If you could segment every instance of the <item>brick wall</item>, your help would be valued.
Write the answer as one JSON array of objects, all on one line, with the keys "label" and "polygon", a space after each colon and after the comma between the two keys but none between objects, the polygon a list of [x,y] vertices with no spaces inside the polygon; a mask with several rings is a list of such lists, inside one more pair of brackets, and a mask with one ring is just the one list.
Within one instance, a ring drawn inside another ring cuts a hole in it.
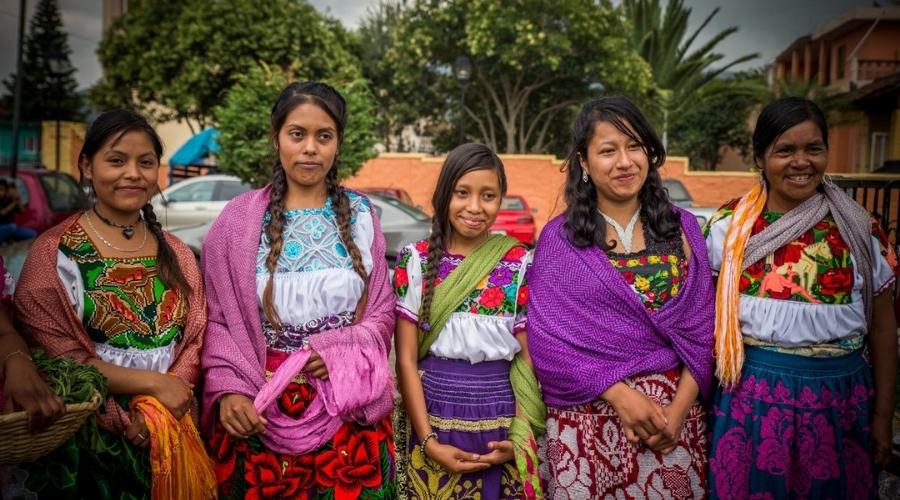
[{"label": "brick wall", "polygon": [[[346,186],[358,188],[403,188],[410,194],[414,203],[427,212],[431,212],[430,201],[443,158],[412,154],[385,153],[367,162],[356,175],[344,182]],[[524,196],[532,208],[536,208],[535,221],[539,231],[550,219],[564,210],[565,203],[562,195],[565,175],[561,170],[562,161],[551,155],[500,155],[507,173],[510,193]],[[755,174],[747,172],[687,172],[688,160],[683,157],[673,157],[668,159],[661,171],[663,176],[681,180],[693,197],[697,206],[717,206],[748,191],[757,182]]]}]

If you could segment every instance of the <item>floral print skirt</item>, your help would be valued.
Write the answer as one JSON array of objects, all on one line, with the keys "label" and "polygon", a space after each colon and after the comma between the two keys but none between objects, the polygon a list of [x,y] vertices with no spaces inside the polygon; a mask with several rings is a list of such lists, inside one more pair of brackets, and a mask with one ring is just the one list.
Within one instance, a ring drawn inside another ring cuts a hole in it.
[{"label": "floral print skirt", "polygon": [[769,499],[792,498],[842,498],[851,499],[874,498],[874,481],[869,440],[871,408],[873,393],[871,369],[859,351],[839,357],[817,358],[787,354],[761,348],[746,347],[746,357],[740,382],[733,388],[717,391],[711,417],[710,490],[712,498],[732,499],[737,498]]},{"label": "floral print skirt", "polygon": [[[374,425],[363,425],[353,422],[345,422],[330,441],[318,449],[302,455],[281,454],[267,449],[257,435],[246,439],[232,438],[218,421],[207,446],[215,466],[220,499],[308,499],[349,500],[353,499],[386,500],[397,498],[395,474],[395,448],[391,417],[388,415]],[[300,376],[286,388],[277,401],[279,409],[286,415],[299,419],[317,395],[316,390]],[[268,350],[266,372],[273,372],[287,356],[284,352]]]},{"label": "floral print skirt", "polygon": [[[607,498],[639,498],[662,499],[704,498],[706,494],[707,438],[706,413],[700,403],[695,403],[684,421],[678,445],[667,454],[653,451],[643,445],[629,442],[616,412],[608,402],[597,400],[591,403],[562,409],[548,407],[546,442],[541,451],[541,476],[547,479],[546,498],[575,500]],[[664,406],[671,403],[677,387],[680,368],[662,373],[635,377],[623,381],[658,404]]]}]

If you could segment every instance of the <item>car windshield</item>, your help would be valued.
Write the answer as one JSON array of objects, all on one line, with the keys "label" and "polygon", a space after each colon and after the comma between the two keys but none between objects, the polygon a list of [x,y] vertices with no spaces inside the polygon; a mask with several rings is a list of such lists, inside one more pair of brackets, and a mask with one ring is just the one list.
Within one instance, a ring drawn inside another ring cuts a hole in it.
[{"label": "car windshield", "polygon": [[39,178],[44,190],[45,190],[50,207],[53,211],[64,212],[71,212],[82,208],[83,203],[83,193],[79,187],[71,177],[67,175],[40,175]]},{"label": "car windshield", "polygon": [[394,198],[386,196],[380,196],[379,200],[396,208],[402,211],[418,221],[425,222],[430,221],[430,217],[428,215],[414,207],[408,205]]},{"label": "car windshield", "polygon": [[680,181],[671,179],[664,179],[663,184],[669,194],[670,199],[674,202],[689,202],[693,200],[684,186]]},{"label": "car windshield", "polygon": [[523,201],[521,198],[514,197],[512,198],[503,198],[500,209],[503,210],[510,210],[521,211],[525,209]]}]

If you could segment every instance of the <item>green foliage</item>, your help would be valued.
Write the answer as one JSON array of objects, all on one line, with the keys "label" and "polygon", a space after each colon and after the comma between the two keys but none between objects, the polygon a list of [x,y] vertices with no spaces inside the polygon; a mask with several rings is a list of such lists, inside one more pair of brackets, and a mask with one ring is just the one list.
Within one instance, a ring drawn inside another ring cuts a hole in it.
[{"label": "green foliage", "polygon": [[782,97],[792,96],[806,98],[816,103],[824,113],[830,126],[856,122],[860,118],[852,112],[856,110],[847,93],[831,91],[812,80],[807,81],[776,78],[768,100],[773,100]]},{"label": "green foliage", "polygon": [[[21,114],[22,120],[27,122],[54,119],[78,121],[83,118],[81,109],[82,103],[81,97],[77,92],[77,83],[74,77],[75,69],[70,62],[71,50],[68,44],[68,36],[64,30],[56,0],[41,0],[38,4],[35,14],[31,19],[28,32],[23,41],[22,75],[22,101]],[[12,110],[17,77],[15,73],[3,82],[6,90],[2,100],[4,108]],[[57,57],[63,60],[58,73],[54,73],[50,60]]]},{"label": "green foliage", "polygon": [[640,96],[650,91],[650,68],[629,46],[622,18],[610,2],[603,0],[587,3],[580,0],[519,0],[504,2],[489,0],[450,0],[439,2],[417,0],[400,13],[384,62],[388,71],[373,76],[375,86],[390,85],[415,109],[448,137],[455,132],[458,121],[460,86],[453,74],[452,65],[458,56],[467,55],[472,63],[472,78],[465,104],[467,139],[483,142],[499,152],[517,153],[553,151],[561,154],[571,121],[580,104],[591,96],[598,83],[608,91]]},{"label": "green foliage", "polygon": [[271,0],[264,2],[248,0],[131,0],[127,13],[114,22],[100,43],[98,54],[104,70],[104,79],[92,90],[91,99],[101,107],[128,106],[158,120],[178,119],[201,126],[211,124],[214,107],[221,103],[229,89],[260,62],[283,68],[296,66],[301,73],[315,79],[333,78],[350,82],[361,75],[357,58],[347,49],[351,37],[337,22],[320,14],[307,3],[297,0]]},{"label": "green foliage", "polygon": [[721,158],[721,149],[726,146],[734,148],[746,157],[750,150],[752,132],[750,128],[749,118],[756,107],[767,99],[767,90],[762,75],[757,72],[739,74],[730,80],[714,80],[698,91],[691,106],[687,106],[678,113],[670,116],[669,149],[671,154],[689,156],[695,169],[714,170]]},{"label": "green foliage", "polygon": [[[279,94],[286,85],[293,81],[310,79],[298,67],[292,67],[286,70],[264,65],[254,67],[233,86],[219,107],[214,108],[214,117],[219,124],[221,153],[218,157],[219,167],[222,171],[237,176],[257,187],[269,182],[275,158],[269,135],[270,111]],[[341,93],[347,102],[349,118],[340,155],[339,174],[343,177],[354,174],[365,161],[374,156],[375,132],[375,105],[365,81],[356,79],[346,82],[330,81]]]},{"label": "green foliage", "polygon": [[[626,19],[630,22],[629,39],[630,46],[639,53],[652,69],[653,78],[657,91],[650,99],[639,101],[644,110],[662,130],[666,130],[666,114],[670,117],[697,104],[698,93],[730,68],[756,58],[758,54],[748,54],[737,58],[725,64],[719,64],[725,56],[714,51],[718,44],[736,31],[737,27],[731,27],[718,33],[701,46],[694,48],[694,42],[718,12],[719,8],[714,9],[692,33],[688,34],[688,23],[691,11],[682,0],[668,0],[664,12],[659,0],[623,0],[622,5]],[[716,85],[715,90],[727,91],[727,85]],[[708,97],[712,90],[706,89],[703,93]]]}]

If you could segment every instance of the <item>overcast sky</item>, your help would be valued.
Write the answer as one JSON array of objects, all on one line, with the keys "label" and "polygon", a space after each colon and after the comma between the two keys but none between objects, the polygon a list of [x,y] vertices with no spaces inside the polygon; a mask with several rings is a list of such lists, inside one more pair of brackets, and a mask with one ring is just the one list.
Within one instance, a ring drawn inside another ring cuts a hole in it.
[{"label": "overcast sky", "polygon": [[[757,52],[761,57],[736,69],[744,69],[766,64],[795,39],[811,32],[832,18],[854,7],[873,5],[871,0],[685,0],[685,4],[692,8],[691,22],[695,27],[716,7],[720,7],[720,12],[703,32],[709,37],[730,26],[737,26],[739,31],[718,45],[718,51],[724,54],[727,61],[748,53]],[[58,0],[63,16],[64,28],[69,32],[69,43],[73,52],[72,61],[77,70],[76,76],[80,88],[88,87],[99,79],[101,71],[95,52],[102,33],[101,0]],[[0,0],[0,78],[4,79],[14,70],[19,0]],[[370,5],[377,4],[377,0],[308,0],[318,9],[338,19],[351,29],[356,27]],[[27,18],[33,14],[37,0],[28,0]],[[702,35],[697,41],[697,46],[705,41]]]}]

